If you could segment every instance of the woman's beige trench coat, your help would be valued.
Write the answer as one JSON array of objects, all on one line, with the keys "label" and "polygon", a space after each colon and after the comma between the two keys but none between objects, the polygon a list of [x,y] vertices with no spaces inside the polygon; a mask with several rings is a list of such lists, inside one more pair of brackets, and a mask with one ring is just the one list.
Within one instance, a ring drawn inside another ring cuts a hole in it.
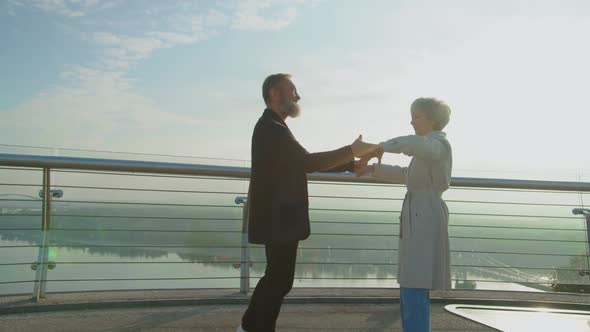
[{"label": "woman's beige trench coat", "polygon": [[382,143],[385,152],[396,153],[402,153],[413,157],[408,167],[374,164],[375,168],[373,177],[390,182],[406,184],[407,190],[400,217],[400,229],[398,279],[400,287],[434,289],[451,289],[448,225],[449,215],[447,206],[441,197],[443,192],[449,188],[452,166],[452,150],[443,131],[435,131],[426,136],[409,135],[395,138]]}]

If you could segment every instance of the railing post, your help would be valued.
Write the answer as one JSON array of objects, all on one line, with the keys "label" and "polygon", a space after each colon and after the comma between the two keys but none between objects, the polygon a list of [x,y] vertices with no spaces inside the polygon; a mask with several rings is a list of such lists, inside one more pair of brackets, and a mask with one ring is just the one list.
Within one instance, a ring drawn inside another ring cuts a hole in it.
[{"label": "railing post", "polygon": [[42,238],[42,244],[39,248],[36,269],[35,283],[33,293],[33,298],[37,303],[40,299],[45,297],[48,263],[48,248],[47,243],[48,233],[50,229],[51,206],[50,179],[50,168],[43,168],[42,211],[42,226],[41,230]]},{"label": "railing post", "polygon": [[237,204],[244,204],[243,210],[242,225],[241,253],[240,266],[240,292],[244,294],[248,294],[250,289],[250,271],[249,267],[250,261],[248,235],[248,222],[249,202],[247,197],[236,197],[235,202]]},{"label": "railing post", "polygon": [[587,241],[587,248],[586,257],[588,265],[588,270],[584,271],[580,271],[580,276],[586,275],[590,277],[590,209],[578,208],[576,208],[571,212],[575,215],[583,215],[585,218],[586,223]]}]

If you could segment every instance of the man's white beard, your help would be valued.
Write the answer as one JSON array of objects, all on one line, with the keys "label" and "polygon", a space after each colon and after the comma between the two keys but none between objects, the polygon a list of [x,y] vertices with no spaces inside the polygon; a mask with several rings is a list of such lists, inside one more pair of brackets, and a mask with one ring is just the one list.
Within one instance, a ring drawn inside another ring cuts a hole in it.
[{"label": "man's white beard", "polygon": [[279,111],[284,114],[286,114],[290,117],[295,118],[299,116],[301,111],[300,106],[297,102],[293,101],[288,101],[281,103],[281,105]]}]

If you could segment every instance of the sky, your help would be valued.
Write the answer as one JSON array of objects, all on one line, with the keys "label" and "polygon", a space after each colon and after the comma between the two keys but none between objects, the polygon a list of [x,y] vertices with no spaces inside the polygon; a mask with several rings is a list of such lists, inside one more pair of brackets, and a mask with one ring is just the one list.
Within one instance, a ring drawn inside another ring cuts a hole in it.
[{"label": "sky", "polygon": [[[581,174],[590,179],[590,155],[588,147],[590,54],[590,1],[503,0],[491,1],[454,0],[370,1],[336,0],[179,1],[117,0],[0,0],[0,151],[31,153],[29,149],[7,147],[13,145],[78,149],[75,154],[88,155],[83,149],[249,160],[252,129],[264,109],[260,86],[267,75],[279,72],[291,73],[301,98],[302,116],[287,123],[301,144],[311,153],[334,149],[350,143],[360,134],[371,143],[411,133],[409,106],[417,97],[436,97],[447,102],[453,111],[446,132],[453,147],[454,175],[506,176],[573,179]],[[407,164],[406,156],[386,156],[386,163]]]}]

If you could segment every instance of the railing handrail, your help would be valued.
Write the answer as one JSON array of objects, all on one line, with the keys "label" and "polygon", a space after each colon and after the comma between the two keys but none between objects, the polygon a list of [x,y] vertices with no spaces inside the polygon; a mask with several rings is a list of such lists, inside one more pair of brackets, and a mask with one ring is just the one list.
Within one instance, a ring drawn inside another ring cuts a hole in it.
[{"label": "railing handrail", "polygon": [[[70,157],[11,154],[0,154],[0,166],[86,170],[124,172],[182,175],[228,177],[246,179],[250,177],[250,168],[246,167],[208,165],[180,163],[145,161]],[[549,181],[488,178],[452,177],[451,186],[470,188],[543,190],[586,192],[590,192],[590,182]],[[313,173],[308,176],[308,180],[317,181],[359,183],[378,183],[382,184],[389,183],[380,180],[368,177],[357,178],[354,174],[346,173]]]}]

